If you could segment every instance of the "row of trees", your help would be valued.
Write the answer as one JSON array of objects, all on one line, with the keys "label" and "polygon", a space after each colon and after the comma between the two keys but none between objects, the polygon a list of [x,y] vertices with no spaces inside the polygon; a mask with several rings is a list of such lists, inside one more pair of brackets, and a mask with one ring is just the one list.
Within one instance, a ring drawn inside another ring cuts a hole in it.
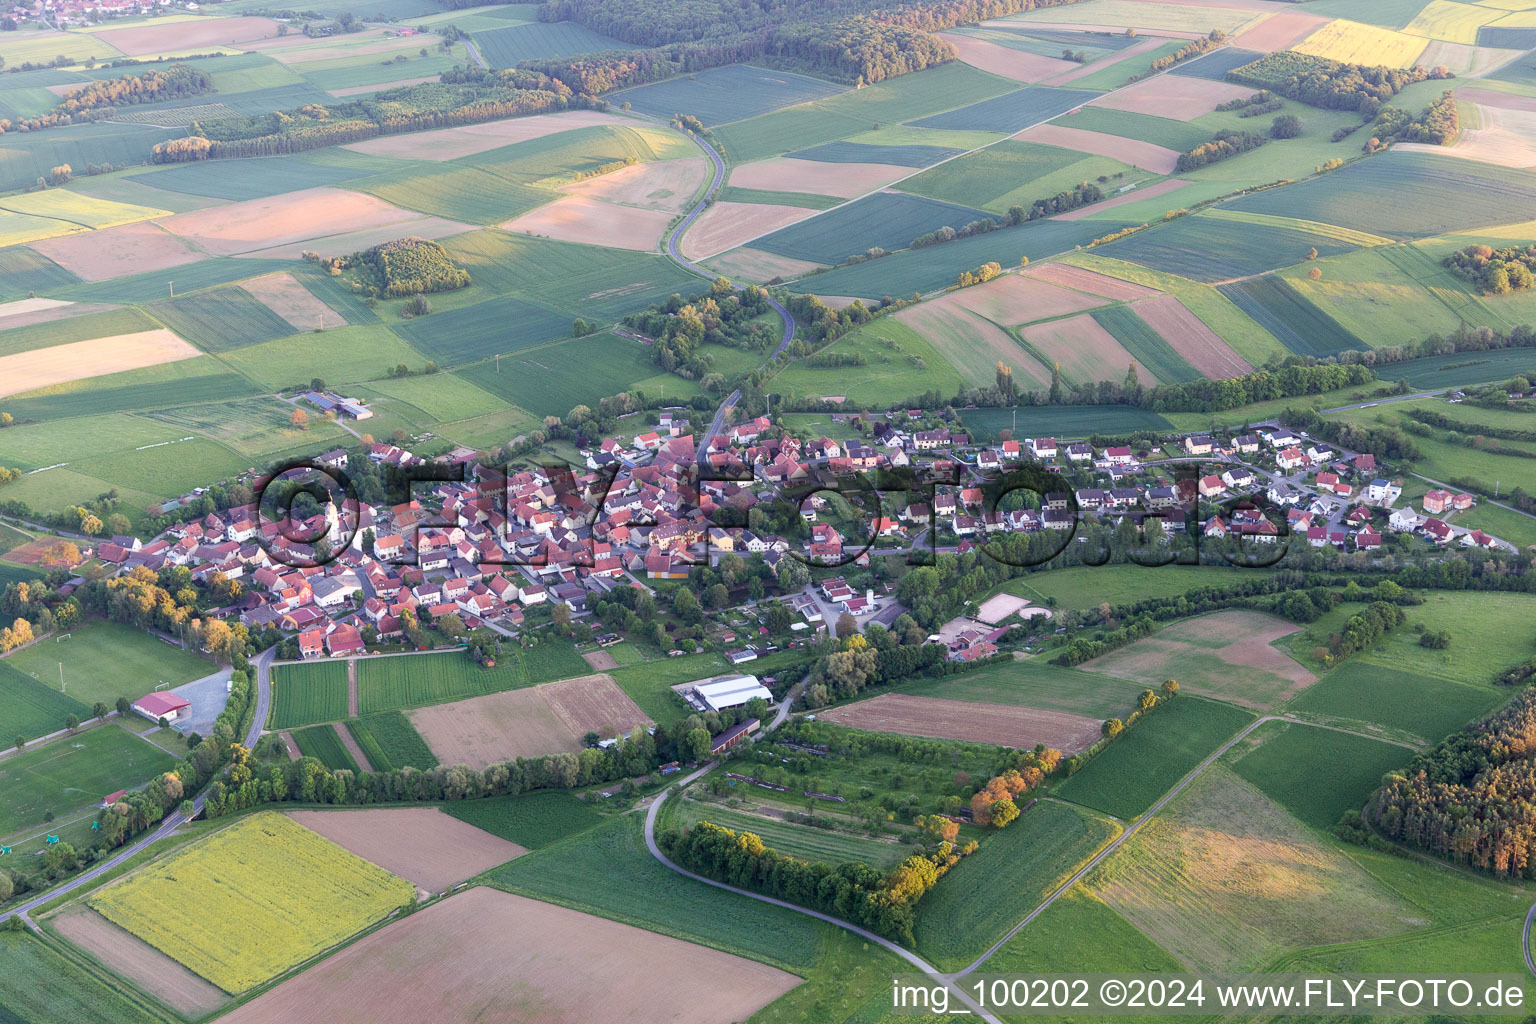
[{"label": "row of trees", "polygon": [[1165,71],[1178,64],[1204,54],[1225,45],[1227,38],[1225,31],[1218,28],[1210,31],[1207,36],[1190,41],[1172,54],[1158,58],[1151,62],[1147,70],[1131,76],[1127,81],[1134,82]]},{"label": "row of trees", "polygon": [[1191,171],[1238,155],[1260,147],[1268,141],[1267,136],[1256,132],[1232,129],[1222,129],[1209,141],[1179,155],[1176,166],[1178,171]]},{"label": "row of trees", "polygon": [[186,64],[177,64],[163,70],[159,69],[89,83],[70,93],[52,110],[34,117],[0,118],[0,134],[11,132],[23,133],[90,121],[111,115],[118,106],[151,103],[200,95],[213,90],[211,76]]},{"label": "row of trees", "polygon": [[1330,638],[1326,651],[1321,659],[1326,666],[1331,667],[1360,651],[1373,646],[1388,634],[1405,623],[1407,614],[1396,604],[1383,601],[1375,601],[1356,615],[1351,616],[1340,633]]}]

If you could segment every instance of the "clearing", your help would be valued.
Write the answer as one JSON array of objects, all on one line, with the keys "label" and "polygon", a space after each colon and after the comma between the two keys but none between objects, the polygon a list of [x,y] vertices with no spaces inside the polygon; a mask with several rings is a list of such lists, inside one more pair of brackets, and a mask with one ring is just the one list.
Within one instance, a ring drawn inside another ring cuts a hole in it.
[{"label": "clearing", "polygon": [[885,694],[819,714],[820,719],[873,731],[980,742],[1028,750],[1040,742],[1069,754],[1080,752],[1100,737],[1100,721],[1082,716],[1033,708],[900,694]]},{"label": "clearing", "polygon": [[352,810],[287,812],[291,819],[331,841],[432,893],[526,853],[527,849],[452,817],[437,807],[404,807]]}]

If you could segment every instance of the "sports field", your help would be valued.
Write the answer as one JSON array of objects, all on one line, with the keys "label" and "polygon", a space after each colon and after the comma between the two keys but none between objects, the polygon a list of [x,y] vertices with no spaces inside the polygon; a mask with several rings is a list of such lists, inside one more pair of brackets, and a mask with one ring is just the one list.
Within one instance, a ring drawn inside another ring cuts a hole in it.
[{"label": "sports field", "polygon": [[65,640],[60,635],[11,654],[5,661],[13,668],[58,690],[62,665],[63,692],[89,705],[99,700],[113,706],[120,695],[133,700],[164,685],[175,687],[219,671],[216,663],[134,627],[110,621],[92,620],[70,632]]},{"label": "sports field", "polygon": [[91,708],[72,697],[58,692],[15,670],[6,662],[0,660],[0,713],[13,731],[10,735],[14,744],[14,736],[19,735],[30,739],[64,729],[68,716],[73,715],[82,721],[90,716]]},{"label": "sports field", "polygon": [[124,728],[109,723],[0,760],[0,786],[6,796],[0,810],[0,837],[9,836],[23,829],[42,825],[48,811],[61,820],[99,804],[108,793],[134,788],[177,766],[176,758]]}]

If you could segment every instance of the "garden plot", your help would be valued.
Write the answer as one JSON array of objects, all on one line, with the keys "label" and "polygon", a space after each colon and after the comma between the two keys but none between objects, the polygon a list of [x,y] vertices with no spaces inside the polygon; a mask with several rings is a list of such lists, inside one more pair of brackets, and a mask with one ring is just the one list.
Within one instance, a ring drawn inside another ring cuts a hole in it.
[{"label": "garden plot", "polygon": [[165,229],[215,255],[249,253],[293,242],[388,225],[397,225],[402,236],[415,233],[411,222],[422,219],[420,214],[393,205],[368,194],[333,188],[315,188],[172,216],[160,222]]},{"label": "garden plot", "polygon": [[[697,218],[684,235],[680,246],[683,257],[692,260],[703,259],[735,248],[745,242],[815,215],[815,210],[790,206],[725,202],[715,202]],[[809,267],[820,265],[807,261],[794,261]]]},{"label": "garden plot", "polygon": [[248,280],[242,285],[246,291],[294,327],[296,332],[343,326],[347,323],[345,318],[322,301],[289,274],[275,274]]},{"label": "garden plot", "polygon": [[1178,76],[1160,75],[1092,100],[1088,105],[1152,116],[1188,121],[1212,112],[1219,105],[1234,99],[1250,96],[1256,91],[1252,87],[1223,82]]},{"label": "garden plot", "polygon": [[1076,62],[1043,56],[992,42],[971,35],[953,32],[943,32],[939,36],[954,46],[960,60],[981,70],[1020,82],[1032,83],[1042,81],[1078,69]]},{"label": "garden plot", "polygon": [[187,242],[153,223],[139,223],[96,231],[83,235],[61,237],[35,243],[30,247],[87,281],[103,281],[129,274],[161,270],[201,260],[205,257]]},{"label": "garden plot", "polygon": [[578,195],[558,199],[501,225],[503,229],[517,233],[542,236],[561,241],[599,245],[641,251],[654,251],[675,214],[664,210],[623,206]]},{"label": "garden plot", "polygon": [[745,1019],[801,982],[794,975],[733,955],[547,903],[478,886],[383,929],[224,1017],[231,1024],[284,1024],[297,1020],[324,1020],[339,1024],[372,1024],[379,1021],[472,1020],[493,1007],[502,1024],[581,1024],[597,1020],[665,1018],[673,1024],[708,1024]]},{"label": "garden plot", "polygon": [[896,694],[885,694],[818,714],[819,719],[873,731],[980,742],[1027,750],[1040,743],[1070,754],[1086,749],[1101,736],[1101,722],[1084,716],[1032,708]]},{"label": "garden plot", "polygon": [[0,395],[9,395],[70,381],[191,358],[202,353],[169,330],[162,328],[154,330],[52,346],[0,357]]},{"label": "garden plot", "polygon": [[779,157],[738,165],[730,173],[729,184],[736,187],[852,198],[863,195],[913,173],[913,168],[894,164],[830,162],[789,157]]},{"label": "garden plot", "polygon": [[674,213],[680,213],[687,209],[700,186],[705,182],[707,167],[702,156],[636,164],[601,176],[562,186],[560,191],[606,202]]},{"label": "garden plot", "polygon": [[436,892],[528,852],[525,848],[454,818],[435,807],[404,807],[351,810],[287,812],[292,820],[344,848],[429,892]]},{"label": "garden plot", "polygon": [[1029,128],[1012,138],[1106,157],[1159,174],[1171,174],[1176,168],[1178,152],[1168,148],[1104,133],[1047,123]]},{"label": "garden plot", "polygon": [[632,119],[599,112],[582,110],[512,118],[480,124],[380,137],[346,145],[342,148],[373,155],[439,162],[475,155],[512,144],[593,125],[635,125]]}]

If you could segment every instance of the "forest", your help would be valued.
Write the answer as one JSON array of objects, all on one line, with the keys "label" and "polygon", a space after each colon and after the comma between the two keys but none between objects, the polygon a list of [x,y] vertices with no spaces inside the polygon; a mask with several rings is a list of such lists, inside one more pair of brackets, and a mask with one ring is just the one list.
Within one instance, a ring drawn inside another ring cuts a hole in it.
[{"label": "forest", "polygon": [[1270,90],[1283,96],[1320,108],[1358,111],[1366,118],[1374,118],[1386,102],[1407,86],[1424,80],[1454,77],[1443,66],[1430,70],[1417,66],[1406,70],[1380,66],[1370,67],[1289,51],[1279,51],[1227,72],[1227,80]]},{"label": "forest", "polygon": [[1485,295],[1500,295],[1527,289],[1536,285],[1536,244],[1495,249],[1485,244],[1474,244],[1452,253],[1444,258],[1443,262],[1453,275],[1470,282]]},{"label": "forest", "polygon": [[445,249],[438,243],[419,238],[409,237],[388,242],[358,254],[344,264],[357,267],[363,279],[361,283],[374,295],[396,297],[453,290],[471,284],[469,273],[455,264]]}]

